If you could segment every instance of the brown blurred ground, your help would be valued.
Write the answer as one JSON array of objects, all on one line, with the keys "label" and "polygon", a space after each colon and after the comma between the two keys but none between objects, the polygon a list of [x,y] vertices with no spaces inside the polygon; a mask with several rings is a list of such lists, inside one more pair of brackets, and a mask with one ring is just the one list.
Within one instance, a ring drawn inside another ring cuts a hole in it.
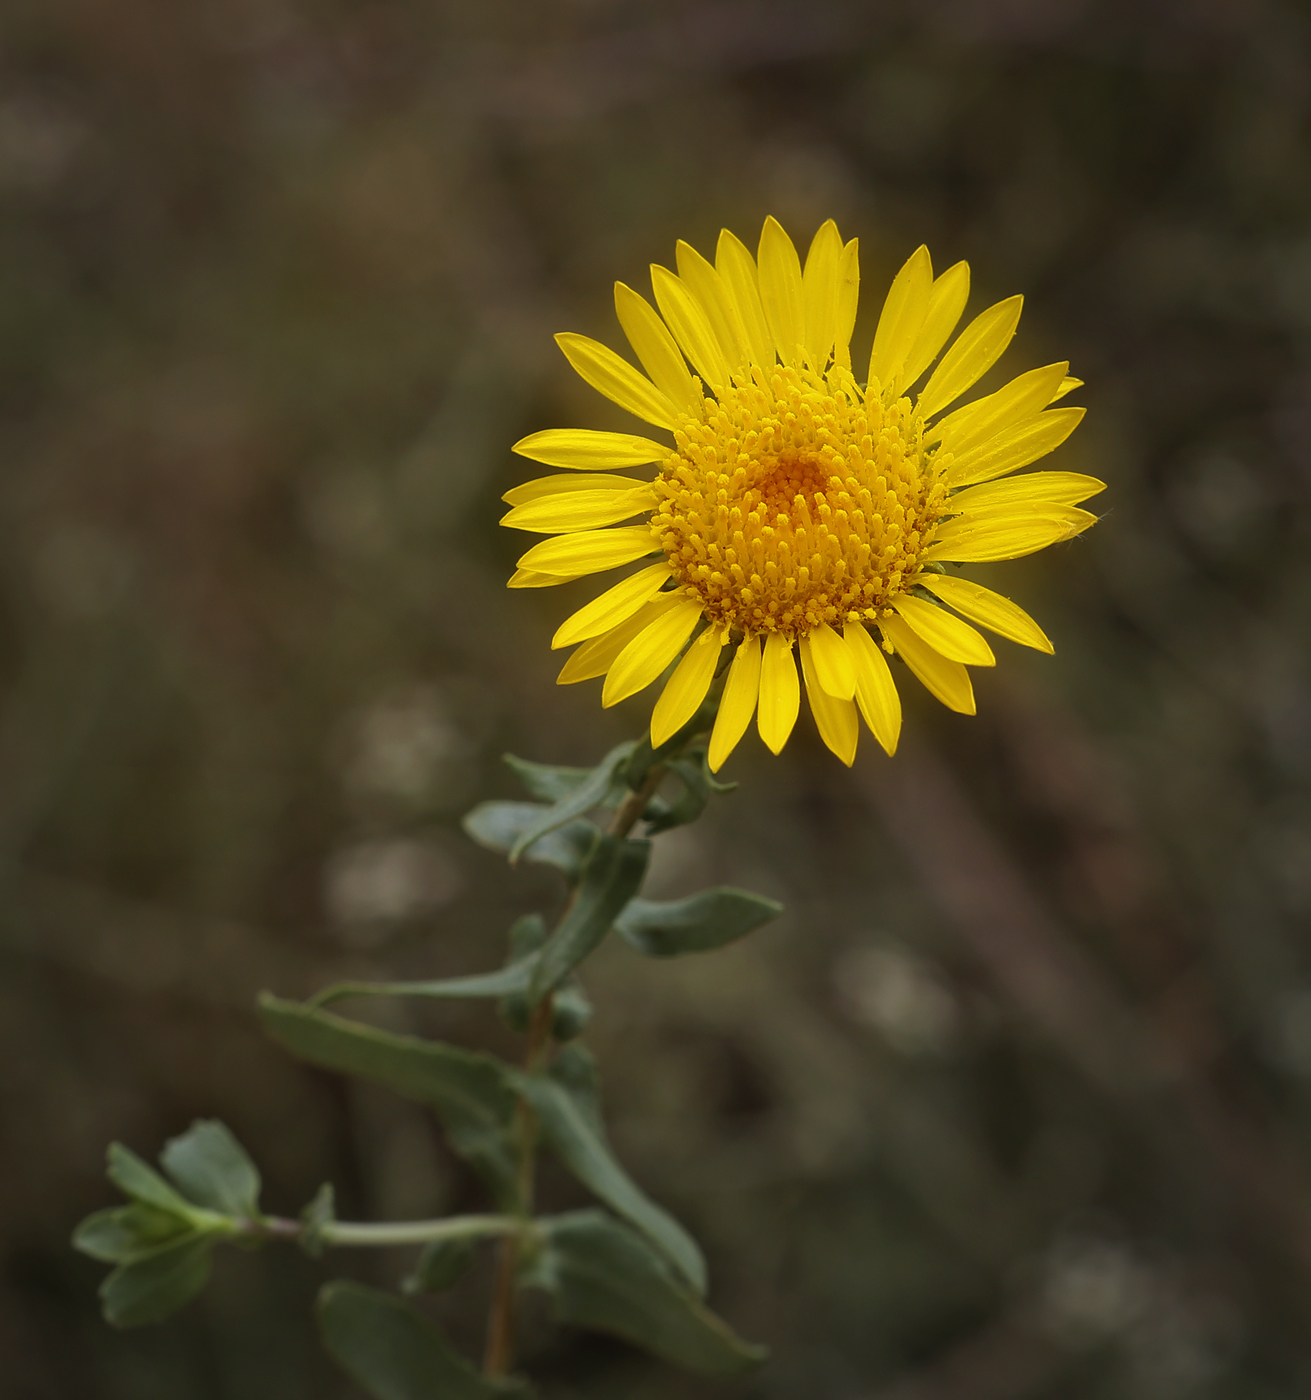
[{"label": "brown blurred ground", "polygon": [[[298,1069],[262,1040],[250,1010],[261,986],[297,995],[341,974],[431,975],[493,966],[508,922],[552,888],[468,845],[455,823],[478,796],[513,792],[501,751],[581,764],[638,728],[646,701],[603,714],[593,685],[556,691],[547,641],[568,599],[502,588],[518,542],[496,529],[497,497],[524,472],[507,444],[553,423],[625,424],[563,366],[549,333],[576,328],[618,344],[608,288],[729,225],[749,239],[772,211],[802,240],[828,215],[861,240],[867,342],[879,288],[918,242],[975,267],[974,308],[1019,289],[1029,300],[1011,366],[1071,357],[1091,413],[1061,462],[1111,482],[1091,536],[1003,573],[1059,643],[1054,660],[1006,647],[970,721],[913,699],[903,753],[889,763],[869,740],[850,775],[805,731],[776,762],[751,739],[731,767],[744,789],[661,849],[659,892],[728,879],[784,898],[786,918],[730,952],[668,966],[607,949],[591,975],[612,1132],[641,1179],[707,1242],[717,1306],[775,1358],[748,1383],[695,1383],[611,1343],[533,1334],[548,1397],[641,1400],[710,1395],[772,1400],[1268,1400],[1311,1392],[1311,558],[1306,509],[1311,473],[1311,27],[1305,7],[1249,0],[608,3],[11,0],[0,20],[0,530],[0,858],[3,862],[0,1376],[20,1400],[298,1400],[351,1393],[318,1353],[307,1309],[324,1267],[290,1255],[224,1258],[212,1289],[171,1326],[115,1335],[97,1319],[97,1267],[66,1248],[72,1223],[112,1198],[100,1170],[110,1137],[149,1154],[198,1115],[225,1118],[262,1162],[270,1207],[291,1213],[331,1177],[346,1213],[392,1218],[479,1201],[423,1115],[388,1097]],[[483,1010],[403,1011],[395,1023],[513,1052]],[[478,1346],[479,1307],[454,1299],[440,1310],[464,1345]],[[328,1263],[393,1280],[402,1259]],[[547,1177],[549,1203],[579,1200],[564,1178]]]}]

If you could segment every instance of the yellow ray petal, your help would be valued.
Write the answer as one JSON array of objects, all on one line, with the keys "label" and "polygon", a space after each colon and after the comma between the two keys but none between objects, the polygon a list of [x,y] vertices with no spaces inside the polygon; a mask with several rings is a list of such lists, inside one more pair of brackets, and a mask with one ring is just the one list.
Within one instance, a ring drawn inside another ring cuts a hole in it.
[{"label": "yellow ray petal", "polygon": [[785,745],[798,717],[800,698],[799,682],[791,641],[778,632],[768,633],[764,648],[759,686],[758,731],[766,746],[777,755]]},{"label": "yellow ray petal", "polygon": [[963,664],[944,657],[915,633],[900,616],[894,614],[880,620],[880,626],[911,671],[932,694],[951,710],[971,715],[977,712],[969,674]]},{"label": "yellow ray petal", "polygon": [[631,562],[659,547],[648,526],[636,526],[566,534],[538,543],[518,560],[519,567],[537,572],[564,574],[575,576],[599,572]]},{"label": "yellow ray petal", "polygon": [[681,352],[669,329],[654,308],[638,293],[621,282],[615,282],[614,294],[616,313],[630,344],[655,385],[681,410],[699,415],[702,400]]},{"label": "yellow ray petal", "polygon": [[671,453],[671,449],[642,436],[580,429],[549,429],[529,435],[515,444],[511,450],[530,459],[548,465],[584,471],[635,466],[664,461]]},{"label": "yellow ray petal", "polygon": [[554,575],[518,568],[507,582],[508,588],[535,588],[559,585],[573,581],[583,575]]},{"label": "yellow ray petal", "polygon": [[835,327],[834,359],[836,364],[846,369],[851,370],[850,339],[854,328],[858,307],[859,279],[858,239],[852,239],[844,247],[839,267]]},{"label": "yellow ray petal", "polygon": [[599,636],[622,623],[635,613],[658,592],[672,573],[668,562],[662,560],[621,581],[578,610],[561,625],[551,643],[552,649],[557,649]]},{"label": "yellow ray petal", "polygon": [[771,216],[765,220],[758,251],[758,272],[760,299],[779,359],[785,364],[797,367],[799,348],[804,338],[805,316],[801,267],[797,252],[790,238],[776,219]]},{"label": "yellow ray petal", "polygon": [[803,341],[816,372],[823,372],[834,344],[837,316],[838,280],[843,253],[843,244],[835,221],[829,218],[818,230],[809,249],[802,277],[803,295]]},{"label": "yellow ray petal", "polygon": [[858,742],[859,722],[856,705],[851,698],[839,698],[828,692],[818,679],[812,642],[813,634],[800,639],[800,652],[802,669],[811,710],[821,737],[828,748],[848,767],[854,762]]},{"label": "yellow ray petal", "polygon": [[1025,611],[1012,601],[972,581],[957,577],[924,573],[917,580],[945,602],[976,623],[1006,638],[1050,654],[1054,651],[1053,645],[1039,626]]},{"label": "yellow ray petal", "polygon": [[687,243],[680,240],[676,246],[677,273],[697,301],[713,329],[729,371],[737,370],[749,360],[750,353],[740,313],[720,275],[713,265]]},{"label": "yellow ray petal", "polygon": [[949,486],[956,488],[991,479],[1022,468],[1052,451],[1074,431],[1086,412],[1083,407],[1047,411],[1016,425],[957,458],[947,466],[944,478]]},{"label": "yellow ray petal", "polygon": [[700,600],[681,598],[653,621],[628,643],[615,660],[607,674],[602,696],[603,707],[610,707],[633,695],[654,681],[677,656],[702,614]]},{"label": "yellow ray petal", "polygon": [[500,520],[501,526],[542,533],[577,532],[612,525],[653,508],[657,499],[650,485],[642,484],[625,491],[603,490],[583,490],[546,496],[514,507]]},{"label": "yellow ray petal", "polygon": [[922,244],[910,257],[893,280],[883,307],[875,334],[868,374],[870,382],[877,380],[882,389],[891,389],[897,381],[920,337],[934,284],[930,254]]},{"label": "yellow ray petal", "polygon": [[933,282],[922,326],[913,346],[907,354],[901,373],[899,393],[908,391],[938,355],[957,324],[968,300],[970,281],[969,267],[963,260],[949,268]]},{"label": "yellow ray petal", "polygon": [[896,752],[902,720],[900,697],[881,649],[864,625],[858,622],[848,622],[844,628],[844,638],[852,655],[856,674],[856,700],[868,726],[889,756]]},{"label": "yellow ray petal", "polygon": [[1083,386],[1084,382],[1078,378],[1066,376],[1062,381],[1050,402],[1056,402],[1075,389]]},{"label": "yellow ray petal", "polygon": [[1023,306],[1023,296],[1013,296],[985,310],[968,325],[944,356],[919,398],[918,406],[923,417],[931,417],[946,407],[974,384],[998,359],[1013,338]]},{"label": "yellow ray petal", "polygon": [[743,639],[730,666],[711,737],[708,754],[708,764],[712,772],[717,772],[741,739],[755,712],[759,693],[761,666],[761,642],[757,636]]},{"label": "yellow ray petal", "polygon": [[681,280],[662,266],[653,264],[651,270],[654,291],[660,312],[683,352],[705,381],[718,393],[729,383],[729,372],[717,338],[705,313]]},{"label": "yellow ray petal", "polygon": [[566,661],[557,678],[557,684],[570,684],[604,675],[624,648],[653,621],[681,601],[680,594],[662,592],[631,617],[608,632],[581,644]]},{"label": "yellow ray petal", "polygon": [[728,634],[712,627],[706,629],[690,646],[668,680],[653,710],[650,733],[652,747],[658,747],[673,736],[692,719],[705,697],[713,680],[721,649]]},{"label": "yellow ray petal", "polygon": [[1076,508],[1054,506],[1020,513],[1009,511],[995,515],[975,515],[956,518],[939,527],[932,544],[921,556],[923,561],[984,562],[1022,557],[1077,535],[1097,521],[1094,515]]},{"label": "yellow ray petal", "polygon": [[919,597],[903,593],[892,601],[893,607],[922,640],[948,659],[971,665],[995,665],[995,656],[984,638],[974,629],[950,613]]},{"label": "yellow ray petal", "polygon": [[953,494],[949,499],[948,509],[967,513],[1025,501],[1071,506],[1079,504],[1106,489],[1105,483],[1090,476],[1069,472],[1043,471],[1011,476],[967,488]]},{"label": "yellow ray petal", "polygon": [[939,442],[943,451],[959,455],[1039,412],[1051,402],[1052,394],[1064,375],[1068,362],[1061,362],[1026,372],[992,394],[966,405],[943,418],[925,437],[926,442]]},{"label": "yellow ray petal", "polygon": [[678,417],[679,410],[670,398],[612,350],[591,338],[575,333],[559,333],[554,338],[576,372],[595,389],[630,412],[657,426],[672,429]]},{"label": "yellow ray petal", "polygon": [[603,473],[576,472],[537,478],[521,484],[504,493],[501,499],[510,505],[516,506],[547,497],[572,491],[633,490],[642,483],[633,478]]},{"label": "yellow ray petal", "polygon": [[716,252],[716,265],[741,319],[752,361],[769,372],[776,362],[773,341],[761,302],[755,261],[741,240],[726,229],[721,231]]},{"label": "yellow ray petal", "polygon": [[812,651],[817,680],[829,694],[838,698],[849,700],[854,696],[856,682],[854,665],[848,647],[840,634],[827,624],[822,624],[811,631]]}]

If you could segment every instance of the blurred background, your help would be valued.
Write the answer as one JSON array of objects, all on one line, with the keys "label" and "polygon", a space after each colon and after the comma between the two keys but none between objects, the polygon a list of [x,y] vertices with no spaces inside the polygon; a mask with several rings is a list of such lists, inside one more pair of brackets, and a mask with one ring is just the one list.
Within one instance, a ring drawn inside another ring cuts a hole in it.
[{"label": "blurred background", "polygon": [[[436,976],[496,966],[511,919],[559,893],[544,871],[513,873],[461,835],[458,816],[481,797],[516,794],[501,752],[581,765],[642,727],[649,696],[603,713],[597,682],[556,690],[549,635],[589,590],[505,591],[523,537],[498,530],[499,494],[532,471],[507,446],[546,425],[633,426],[569,372],[550,335],[569,328],[621,345],[609,288],[732,226],[751,244],[770,211],[805,245],[827,216],[861,241],[866,346],[886,281],[918,243],[974,266],[973,310],[1023,290],[1027,311],[1005,371],[1069,357],[1089,420],[1052,464],[1104,477],[1103,523],[1077,542],[980,576],[1029,606],[1058,643],[1054,659],[1002,643],[972,720],[949,714],[908,681],[906,740],[893,762],[867,737],[851,773],[822,750],[807,717],[778,761],[751,736],[725,772],[743,784],[694,829],[661,838],[652,893],[667,898],[724,880],[783,898],[786,916],[730,951],[663,965],[608,947],[589,969],[611,1134],[638,1178],[706,1243],[716,1308],[774,1356],[750,1379],[709,1384],[530,1314],[525,1345],[549,1400],[1095,1400],[1263,1400],[1311,1393],[1311,545],[1311,14],[1275,0],[482,0],[9,0],[0,19],[0,1060],[0,1373],[20,1400],[343,1400],[356,1393],[318,1352],[309,1305],[326,1273],[394,1282],[409,1258],[223,1254],[210,1290],[168,1326],[116,1334],[98,1319],[98,1267],[66,1244],[76,1220],[115,1199],[101,1172],[111,1137],[150,1157],[198,1115],[225,1119],[262,1163],[268,1208],[292,1214],[329,1178],[345,1216],[385,1218],[478,1207],[479,1190],[419,1109],[293,1063],[261,1037],[251,1005],[261,987],[298,997],[340,976]],[[485,1008],[399,1007],[388,1023],[514,1055],[517,1042]],[[463,1347],[480,1348],[487,1261],[472,1286],[434,1308]],[[583,1202],[564,1175],[546,1173],[548,1207]]]}]

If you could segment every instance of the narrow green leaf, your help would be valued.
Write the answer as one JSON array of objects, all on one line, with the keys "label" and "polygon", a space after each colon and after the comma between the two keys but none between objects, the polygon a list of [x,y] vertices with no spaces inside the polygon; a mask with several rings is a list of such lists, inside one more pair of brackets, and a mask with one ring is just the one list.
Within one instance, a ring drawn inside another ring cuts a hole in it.
[{"label": "narrow green leaf", "polygon": [[603,1134],[599,1075],[595,1058],[591,1051],[582,1043],[573,1043],[562,1048],[548,1068],[547,1075],[565,1089],[579,1109],[599,1134]]},{"label": "narrow green leaf", "polygon": [[668,957],[716,949],[741,938],[778,915],[784,907],[776,901],[750,892],[727,887],[716,887],[681,900],[666,902],[634,898],[615,920],[614,927],[629,944],[642,953],[654,957]]},{"label": "narrow green leaf", "polygon": [[[524,834],[542,821],[551,808],[537,803],[490,801],[477,805],[462,820],[463,829],[474,841],[488,849],[508,854]],[[572,880],[576,878],[596,836],[597,828],[587,821],[575,820],[544,834],[523,849],[523,857],[531,862],[553,866]]]},{"label": "narrow green leaf", "polygon": [[402,1095],[433,1107],[442,1121],[452,1147],[482,1173],[503,1206],[513,1206],[517,1162],[509,1140],[517,1103],[506,1066],[491,1056],[409,1036],[392,1034],[264,993],[259,1006],[267,1029],[296,1056],[312,1063],[386,1085]]},{"label": "narrow green leaf", "polygon": [[531,1391],[522,1383],[487,1379],[454,1351],[437,1327],[400,1299],[352,1281],[329,1282],[320,1292],[316,1309],[324,1346],[343,1369],[376,1400],[506,1400],[513,1396],[525,1400]]},{"label": "narrow green leaf", "polygon": [[113,1326],[132,1327],[164,1320],[202,1290],[209,1276],[211,1251],[215,1240],[214,1233],[197,1231],[146,1254],[138,1256],[120,1265],[105,1279],[100,1288],[104,1316]]},{"label": "narrow green leaf", "polygon": [[519,1088],[536,1113],[543,1139],[572,1173],[604,1202],[643,1232],[679,1271],[699,1296],[704,1294],[707,1282],[705,1261],[695,1241],[671,1215],[646,1196],[618,1162],[606,1141],[595,1106],[552,1077],[518,1075]]},{"label": "narrow green leaf", "polygon": [[254,1163],[227,1127],[216,1120],[197,1120],[186,1133],[167,1142],[160,1158],[164,1169],[184,1194],[198,1205],[228,1216],[252,1220],[259,1218],[260,1175]]},{"label": "narrow green leaf", "polygon": [[639,1236],[601,1211],[581,1211],[537,1222],[547,1232],[544,1245],[525,1271],[524,1282],[548,1291],[560,1322],[613,1333],[670,1361],[696,1371],[714,1374],[740,1373],[758,1364],[765,1356],[764,1349],[746,1343],[678,1281],[658,1254]]},{"label": "narrow green leaf", "polygon": [[430,1242],[423,1248],[413,1273],[402,1281],[402,1290],[408,1294],[442,1291],[449,1288],[465,1274],[473,1261],[476,1247],[474,1240],[466,1238]]},{"label": "narrow green leaf", "polygon": [[585,779],[549,808],[517,838],[509,853],[510,862],[514,864],[529,846],[542,837],[594,809],[607,804],[615,787],[623,785],[618,773],[634,748],[633,741],[626,741],[610,751]]},{"label": "narrow green leaf", "polygon": [[668,760],[668,770],[681,781],[683,790],[677,798],[670,802],[661,797],[653,798],[644,815],[649,833],[653,834],[692,822],[701,816],[712,794],[732,791],[737,784],[720,784],[709,771],[706,746],[699,743],[684,755]]},{"label": "narrow green leaf", "polygon": [[318,993],[306,1004],[318,1009],[348,997],[387,995],[447,999],[497,998],[525,991],[529,985],[537,959],[532,956],[492,972],[455,978],[431,981],[374,983],[350,982],[335,984]]},{"label": "narrow green leaf", "polygon": [[145,1162],[122,1144],[115,1142],[109,1146],[107,1156],[107,1174],[110,1180],[131,1198],[188,1221],[195,1215],[194,1207]]},{"label": "narrow green leaf", "polygon": [[520,758],[507,752],[503,757],[503,761],[521,781],[531,797],[549,803],[554,803],[572,794],[592,772],[590,768],[547,765]]},{"label": "narrow green leaf", "polygon": [[72,1244],[78,1251],[103,1262],[120,1263],[139,1255],[151,1252],[162,1244],[192,1230],[191,1226],[178,1216],[138,1202],[129,1206],[101,1210],[84,1219],[77,1227],[72,1238]]},{"label": "narrow green leaf", "polygon": [[650,842],[620,839],[602,832],[597,839],[583,872],[575,897],[540,952],[529,990],[529,998],[534,1004],[554,988],[601,943],[617,915],[639,889],[650,858]]}]

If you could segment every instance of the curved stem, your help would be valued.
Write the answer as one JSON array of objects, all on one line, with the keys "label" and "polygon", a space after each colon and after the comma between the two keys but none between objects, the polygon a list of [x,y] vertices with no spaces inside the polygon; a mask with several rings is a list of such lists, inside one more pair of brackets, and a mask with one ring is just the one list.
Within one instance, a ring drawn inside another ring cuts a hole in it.
[{"label": "curved stem", "polygon": [[312,1232],[318,1242],[330,1247],[380,1247],[466,1238],[519,1235],[529,1227],[519,1216],[482,1214],[413,1221],[370,1223],[330,1221],[312,1226],[302,1220],[263,1216],[260,1220],[243,1222],[239,1233],[267,1239],[299,1241]]},{"label": "curved stem", "polygon": [[[490,1377],[506,1376],[512,1367],[514,1352],[515,1304],[521,1233],[508,1234],[501,1245],[489,1322],[484,1371]],[[538,1123],[525,1100],[520,1100],[517,1117],[520,1156],[517,1188],[518,1204],[525,1217],[532,1215]],[[667,771],[664,762],[653,765],[639,789],[628,793],[612,818],[607,834],[624,839],[636,824]],[[527,1073],[539,1072],[549,1055],[553,1014],[553,995],[548,993],[536,1008],[529,1030],[523,1065]]]}]

